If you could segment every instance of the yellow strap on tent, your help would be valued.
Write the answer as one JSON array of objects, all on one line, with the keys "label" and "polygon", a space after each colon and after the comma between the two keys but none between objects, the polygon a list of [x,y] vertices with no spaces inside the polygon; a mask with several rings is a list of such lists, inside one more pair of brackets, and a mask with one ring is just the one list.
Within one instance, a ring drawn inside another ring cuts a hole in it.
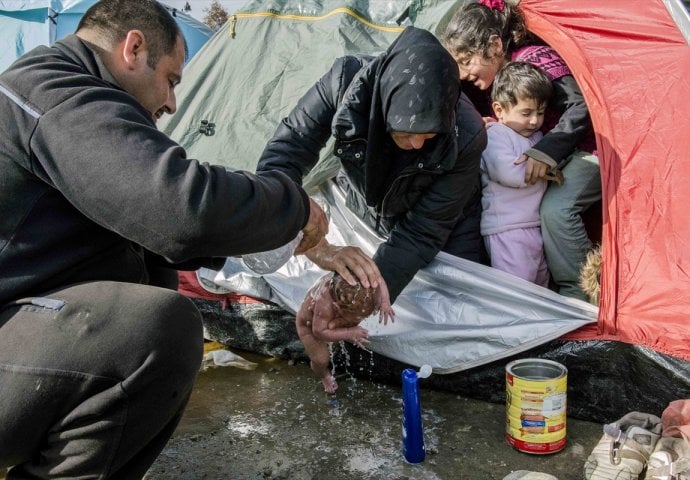
[{"label": "yellow strap on tent", "polygon": [[229,30],[230,36],[234,38],[235,34],[235,25],[238,18],[272,17],[282,19],[306,21],[319,21],[336,14],[344,14],[349,15],[368,26],[382,31],[395,32],[401,32],[405,27],[392,27],[375,24],[367,20],[349,8],[344,7],[340,7],[330,11],[324,15],[318,16],[305,16],[290,14],[282,14],[271,12],[241,13],[233,14],[230,18],[231,24]]}]

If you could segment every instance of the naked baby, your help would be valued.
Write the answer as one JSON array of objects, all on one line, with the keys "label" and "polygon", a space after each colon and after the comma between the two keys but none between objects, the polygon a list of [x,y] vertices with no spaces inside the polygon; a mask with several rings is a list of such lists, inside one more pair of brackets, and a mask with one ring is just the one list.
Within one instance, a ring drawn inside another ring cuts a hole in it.
[{"label": "naked baby", "polygon": [[360,283],[349,285],[339,274],[331,272],[320,279],[308,292],[296,316],[296,324],[297,332],[311,361],[311,368],[321,380],[327,393],[331,394],[335,392],[338,386],[329,368],[330,360],[328,342],[347,340],[362,348],[369,343],[367,330],[359,325],[362,320],[379,311],[379,321],[387,325],[388,320],[394,321],[394,312],[391,306],[387,287],[381,278],[378,288],[365,288]]}]

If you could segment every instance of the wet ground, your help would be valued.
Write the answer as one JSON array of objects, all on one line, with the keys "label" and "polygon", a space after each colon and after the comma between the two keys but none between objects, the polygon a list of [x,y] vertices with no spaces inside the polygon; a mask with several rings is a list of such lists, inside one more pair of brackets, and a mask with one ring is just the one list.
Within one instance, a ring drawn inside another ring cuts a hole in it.
[{"label": "wet ground", "polygon": [[568,419],[566,448],[559,452],[548,455],[526,454],[513,449],[504,442],[505,406],[464,398],[452,393],[420,389],[427,457],[423,463],[413,465],[406,462],[401,453],[401,392],[398,386],[376,384],[344,373],[338,376],[339,389],[335,397],[328,397],[306,363],[294,363],[245,352],[235,351],[258,365],[252,370],[229,367],[215,367],[201,373],[185,415],[175,434],[147,475],[147,480],[185,480],[204,479],[259,480],[272,479],[355,480],[362,479],[385,480],[422,479],[499,480],[517,469],[548,473],[562,480],[581,480],[584,462],[601,436],[601,424]]}]

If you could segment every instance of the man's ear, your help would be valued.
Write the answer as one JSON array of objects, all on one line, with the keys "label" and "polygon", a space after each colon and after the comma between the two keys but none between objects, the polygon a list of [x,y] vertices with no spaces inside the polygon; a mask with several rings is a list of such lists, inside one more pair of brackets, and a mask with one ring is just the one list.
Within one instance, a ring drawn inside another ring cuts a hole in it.
[{"label": "man's ear", "polygon": [[148,53],[146,39],[143,33],[139,30],[130,30],[127,33],[125,38],[122,43],[123,47],[122,54],[122,58],[127,69],[133,70],[143,63],[146,63]]}]

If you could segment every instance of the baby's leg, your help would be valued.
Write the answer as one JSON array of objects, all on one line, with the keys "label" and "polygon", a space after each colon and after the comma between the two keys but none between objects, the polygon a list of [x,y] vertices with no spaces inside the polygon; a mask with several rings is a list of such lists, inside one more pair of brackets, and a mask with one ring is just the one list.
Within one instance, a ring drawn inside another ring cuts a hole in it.
[{"label": "baby's leg", "polygon": [[334,376],[328,372],[326,377],[321,377],[322,384],[324,385],[324,391],[328,394],[334,394],[338,387],[337,383]]},{"label": "baby's leg", "polygon": [[337,383],[329,368],[329,355],[328,344],[321,342],[317,342],[319,345],[319,353],[313,356],[310,355],[311,362],[310,363],[312,369],[317,376],[321,379],[325,392],[330,394],[335,393],[338,387]]},{"label": "baby's leg", "polygon": [[[325,392],[330,394],[335,393],[338,386],[329,368],[330,362],[330,356],[328,346],[328,344],[314,339],[308,351],[309,356],[311,361],[310,365],[315,374],[320,378],[323,384]],[[304,348],[307,349],[306,343]]]},{"label": "baby's leg", "polygon": [[330,355],[327,343],[317,340],[313,335],[310,334],[301,336],[301,340],[310,359],[310,365],[312,370],[322,381],[326,393],[335,393],[338,386],[335,379],[331,373],[329,368],[330,364]]}]

